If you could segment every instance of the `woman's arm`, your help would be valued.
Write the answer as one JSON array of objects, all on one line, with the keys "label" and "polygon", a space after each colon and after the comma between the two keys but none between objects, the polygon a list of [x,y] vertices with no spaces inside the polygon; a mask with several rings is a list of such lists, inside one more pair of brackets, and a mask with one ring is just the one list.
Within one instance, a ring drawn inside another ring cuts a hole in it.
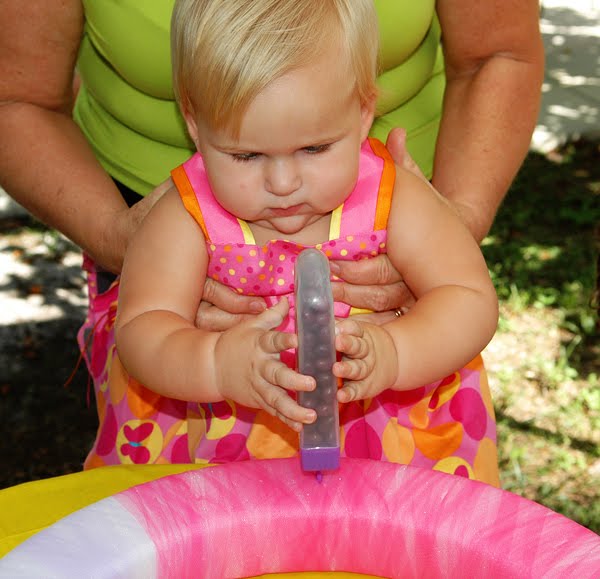
[{"label": "woman's arm", "polygon": [[495,214],[527,152],[538,115],[543,77],[544,55],[539,26],[539,4],[537,0],[442,0],[436,6],[441,24],[447,83],[445,92],[442,119],[436,149],[432,182],[435,188],[453,203],[465,223],[479,242],[486,235],[493,221]]},{"label": "woman's arm", "polygon": [[3,27],[0,36],[0,182],[7,192],[45,223],[58,229],[84,249],[103,267],[114,272],[120,271],[125,250],[130,237],[149,208],[161,194],[162,190],[150,196],[132,210],[128,209],[115,185],[97,161],[83,134],[72,119],[74,69],[83,28],[84,16],[81,0],[0,0]]},{"label": "woman's arm", "polygon": [[[492,224],[495,214],[527,152],[539,110],[544,62],[543,46],[539,29],[539,4],[537,0],[445,0],[437,3],[437,11],[441,22],[447,81],[441,125],[437,143],[432,183],[437,190],[448,199],[478,242],[484,238]],[[366,260],[358,263],[340,262],[334,272],[347,283],[334,285],[335,298],[358,306],[383,311],[401,306],[411,306],[414,300],[385,255],[373,260]],[[396,128],[388,135],[387,146],[397,164],[417,175],[421,172],[405,150],[405,132]],[[381,323],[390,317],[383,315],[376,318],[371,316],[370,321]]]}]

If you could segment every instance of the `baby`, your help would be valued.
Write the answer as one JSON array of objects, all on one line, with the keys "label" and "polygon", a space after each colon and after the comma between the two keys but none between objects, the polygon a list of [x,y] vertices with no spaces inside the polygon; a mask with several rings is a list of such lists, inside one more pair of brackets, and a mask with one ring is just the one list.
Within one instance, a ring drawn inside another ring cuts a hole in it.
[{"label": "baby", "polygon": [[[298,345],[293,326],[293,274],[295,257],[306,247],[315,247],[332,259],[359,260],[386,252],[417,299],[409,313],[381,326],[352,316],[348,306],[336,303],[336,347],[341,357],[332,370],[344,382],[339,391],[342,450],[347,456],[365,456],[458,472],[477,478],[495,460],[494,413],[480,391],[478,355],[494,334],[498,318],[496,295],[478,245],[442,197],[425,181],[394,165],[383,144],[367,137],[375,113],[378,32],[373,0],[177,0],[172,21],[173,73],[178,101],[198,153],[172,172],[173,188],[155,205],[128,249],[121,280],[116,333],[117,352],[127,372],[152,391],[188,402],[187,436],[190,461],[224,461],[289,456],[297,452],[297,431],[317,418],[315,410],[299,406],[293,393],[314,389],[314,379],[296,372],[291,352]],[[267,296],[270,309],[222,333],[196,329],[194,321],[207,275],[243,294]]]}]

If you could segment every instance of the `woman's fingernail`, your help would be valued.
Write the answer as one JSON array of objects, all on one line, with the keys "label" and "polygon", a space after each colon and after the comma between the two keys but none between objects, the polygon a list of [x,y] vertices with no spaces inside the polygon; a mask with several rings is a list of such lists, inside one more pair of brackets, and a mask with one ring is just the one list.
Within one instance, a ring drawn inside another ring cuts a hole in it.
[{"label": "woman's fingernail", "polygon": [[266,308],[266,304],[262,301],[254,301],[249,304],[249,306],[250,310],[255,313],[259,313],[263,312]]}]

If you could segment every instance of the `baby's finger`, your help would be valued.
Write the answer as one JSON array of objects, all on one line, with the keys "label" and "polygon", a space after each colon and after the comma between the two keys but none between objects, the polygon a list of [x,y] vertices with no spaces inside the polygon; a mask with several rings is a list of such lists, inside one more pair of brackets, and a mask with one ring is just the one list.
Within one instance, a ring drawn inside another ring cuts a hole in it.
[{"label": "baby's finger", "polygon": [[292,333],[273,331],[262,334],[259,338],[259,346],[266,352],[272,354],[280,353],[285,350],[297,348],[298,344],[297,335]]},{"label": "baby's finger", "polygon": [[[302,424],[309,424],[316,420],[316,412],[312,409],[308,409],[301,406],[294,400],[282,389],[271,384],[266,386],[262,395],[261,406],[271,414],[277,416],[289,425],[296,430],[300,430]],[[292,425],[296,422],[296,426]]]},{"label": "baby's finger", "polygon": [[355,382],[348,382],[344,387],[338,390],[337,395],[337,400],[341,403],[347,403],[361,398],[360,389],[359,384]]},{"label": "baby's finger", "polygon": [[270,384],[277,386],[286,390],[299,391],[312,391],[316,387],[316,383],[313,377],[301,374],[293,370],[281,362],[274,360],[266,363],[263,372],[263,378]]},{"label": "baby's finger", "polygon": [[341,319],[336,322],[336,329],[335,327],[336,334],[347,334],[356,336],[361,337],[364,335],[364,330],[363,326],[359,322],[354,319]]},{"label": "baby's finger", "polygon": [[359,380],[363,380],[369,373],[369,369],[365,361],[361,359],[346,359],[340,362],[336,362],[333,366],[333,373],[335,376],[344,380],[350,380],[354,381]]},{"label": "baby's finger", "polygon": [[335,343],[336,350],[351,358],[365,358],[369,352],[369,345],[365,339],[354,336],[341,334],[336,336]]},{"label": "baby's finger", "polygon": [[289,304],[287,298],[284,297],[275,305],[256,316],[256,318],[253,324],[255,328],[268,330],[273,329],[281,325],[289,311]]}]

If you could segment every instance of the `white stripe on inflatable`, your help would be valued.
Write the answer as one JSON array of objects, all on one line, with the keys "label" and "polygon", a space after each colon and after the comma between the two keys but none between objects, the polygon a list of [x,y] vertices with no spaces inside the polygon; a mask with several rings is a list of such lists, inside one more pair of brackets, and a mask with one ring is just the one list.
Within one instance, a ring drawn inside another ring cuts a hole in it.
[{"label": "white stripe on inflatable", "polygon": [[5,579],[98,579],[105,577],[124,579],[152,579],[156,577],[156,560],[154,544],[134,516],[130,513],[112,496],[71,514],[33,536],[3,557],[0,563],[0,578]]}]

